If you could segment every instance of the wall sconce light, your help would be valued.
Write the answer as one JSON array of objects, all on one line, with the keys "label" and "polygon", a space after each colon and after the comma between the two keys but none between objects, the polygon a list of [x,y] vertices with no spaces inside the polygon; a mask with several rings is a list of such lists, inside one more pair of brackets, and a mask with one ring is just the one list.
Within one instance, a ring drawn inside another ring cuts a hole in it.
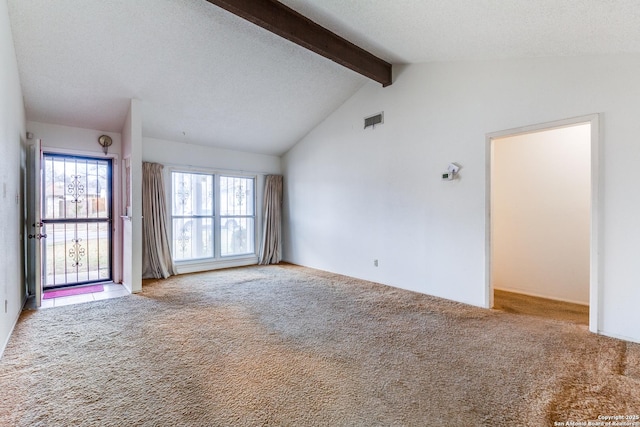
[{"label": "wall sconce light", "polygon": [[103,147],[103,151],[106,156],[108,152],[108,147],[112,145],[112,138],[107,135],[101,135],[98,139],[99,144]]}]

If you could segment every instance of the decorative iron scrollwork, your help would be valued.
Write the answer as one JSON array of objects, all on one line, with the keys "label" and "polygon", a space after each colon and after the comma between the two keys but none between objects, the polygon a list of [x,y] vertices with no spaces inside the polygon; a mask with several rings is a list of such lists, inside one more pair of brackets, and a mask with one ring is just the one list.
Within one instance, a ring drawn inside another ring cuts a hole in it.
[{"label": "decorative iron scrollwork", "polygon": [[180,187],[176,193],[179,201],[185,207],[186,203],[190,196],[190,193],[186,187],[186,185],[184,181],[180,182]]},{"label": "decorative iron scrollwork", "polygon": [[86,253],[85,248],[81,246],[82,239],[72,239],[73,244],[69,251],[69,256],[74,262],[71,267],[79,267],[83,265],[80,261],[85,257]]},{"label": "decorative iron scrollwork", "polygon": [[73,198],[72,203],[79,203],[83,201],[83,197],[85,192],[85,185],[81,183],[80,179],[83,177],[80,175],[72,175],[73,181],[67,185],[67,191]]},{"label": "decorative iron scrollwork", "polygon": [[245,198],[246,196],[242,185],[241,183],[237,190],[236,195],[238,209],[239,208],[241,209]]},{"label": "decorative iron scrollwork", "polygon": [[181,253],[183,254],[186,252],[187,248],[189,245],[191,234],[191,225],[192,224],[188,223],[181,228],[180,233],[177,240],[180,248]]}]

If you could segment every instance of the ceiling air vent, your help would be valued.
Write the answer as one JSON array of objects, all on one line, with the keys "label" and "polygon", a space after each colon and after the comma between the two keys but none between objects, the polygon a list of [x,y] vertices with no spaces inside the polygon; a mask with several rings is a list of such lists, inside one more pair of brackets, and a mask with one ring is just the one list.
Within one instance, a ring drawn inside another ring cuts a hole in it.
[{"label": "ceiling air vent", "polygon": [[368,128],[369,127],[373,127],[378,124],[383,124],[384,122],[384,112],[382,112],[372,116],[364,118],[364,129]]}]

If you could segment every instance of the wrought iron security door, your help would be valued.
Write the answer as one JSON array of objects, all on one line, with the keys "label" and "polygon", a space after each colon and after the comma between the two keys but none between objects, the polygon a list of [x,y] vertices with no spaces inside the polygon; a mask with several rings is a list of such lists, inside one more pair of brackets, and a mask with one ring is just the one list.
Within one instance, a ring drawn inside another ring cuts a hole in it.
[{"label": "wrought iron security door", "polygon": [[112,160],[53,154],[43,154],[42,224],[45,243],[43,256],[44,282],[43,287],[47,289],[112,280]]}]

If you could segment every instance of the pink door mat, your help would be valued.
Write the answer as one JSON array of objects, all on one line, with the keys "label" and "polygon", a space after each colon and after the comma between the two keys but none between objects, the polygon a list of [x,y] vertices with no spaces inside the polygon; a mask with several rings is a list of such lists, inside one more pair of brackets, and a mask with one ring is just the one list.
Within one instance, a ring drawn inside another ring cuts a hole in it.
[{"label": "pink door mat", "polygon": [[98,292],[102,292],[104,289],[103,285],[93,285],[91,286],[86,286],[71,288],[48,291],[44,291],[43,299],[50,299],[60,297],[76,295]]}]

